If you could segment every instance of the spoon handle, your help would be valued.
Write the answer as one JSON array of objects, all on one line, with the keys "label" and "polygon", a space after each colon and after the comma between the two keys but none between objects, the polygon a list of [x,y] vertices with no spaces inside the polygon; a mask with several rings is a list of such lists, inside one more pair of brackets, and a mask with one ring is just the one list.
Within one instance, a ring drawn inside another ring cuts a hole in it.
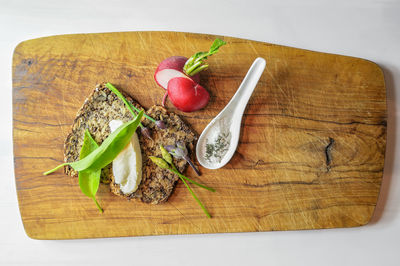
[{"label": "spoon handle", "polygon": [[228,104],[228,106],[235,108],[237,113],[235,115],[239,114],[241,115],[244,111],[247,104],[266,66],[266,62],[263,58],[259,57],[255,59],[255,60],[251,66],[242,82],[239,87],[237,91]]}]

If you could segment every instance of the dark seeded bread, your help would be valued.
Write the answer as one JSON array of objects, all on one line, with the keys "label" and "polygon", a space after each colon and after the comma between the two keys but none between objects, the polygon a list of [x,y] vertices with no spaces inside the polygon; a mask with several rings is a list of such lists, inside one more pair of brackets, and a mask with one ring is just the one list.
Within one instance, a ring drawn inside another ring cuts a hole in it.
[{"label": "dark seeded bread", "polygon": [[[171,173],[167,170],[159,168],[147,156],[156,156],[161,157],[159,146],[161,144],[165,146],[180,141],[184,142],[190,152],[194,152],[194,144],[197,138],[194,132],[175,114],[169,113],[163,108],[159,106],[153,106],[146,113],[157,120],[163,120],[167,127],[163,130],[156,127],[154,123],[143,117],[142,124],[151,130],[152,140],[148,139],[140,133],[140,127],[137,131],[141,148],[143,165],[142,172],[143,172],[142,179],[137,191],[129,195],[124,195],[120,190],[119,185],[114,183],[114,178],[112,174],[112,164],[109,165],[102,169],[101,180],[102,183],[110,183],[111,192],[117,195],[128,199],[137,198],[144,202],[156,204],[166,201],[171,194],[179,177]],[[109,122],[116,119],[126,122],[134,118],[133,117],[122,101],[107,88],[103,84],[99,84],[96,88],[86,100],[84,104],[78,112],[73,124],[71,132],[67,137],[64,144],[64,162],[70,162],[77,161],[79,157],[79,152],[82,147],[84,132],[87,128],[98,144],[101,144],[110,133]],[[182,172],[186,169],[186,162],[183,160],[175,160],[176,167]],[[77,177],[79,174],[67,165],[64,169],[66,174]],[[126,99],[142,110],[141,106],[131,98],[125,95]]]}]

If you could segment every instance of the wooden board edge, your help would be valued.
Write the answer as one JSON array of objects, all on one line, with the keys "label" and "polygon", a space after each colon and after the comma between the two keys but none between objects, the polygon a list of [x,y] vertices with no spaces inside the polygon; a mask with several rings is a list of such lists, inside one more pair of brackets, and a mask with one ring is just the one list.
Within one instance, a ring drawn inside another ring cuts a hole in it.
[{"label": "wooden board edge", "polygon": [[45,241],[66,240],[84,240],[89,239],[122,238],[145,238],[154,237],[177,236],[192,236],[211,235],[230,234],[234,235],[246,233],[248,234],[265,233],[281,232],[300,231],[310,231],[333,230],[340,229],[342,230],[359,228],[369,226],[369,221],[362,224],[349,226],[337,227],[315,228],[304,228],[281,230],[267,230],[255,231],[257,230],[249,231],[223,231],[211,232],[189,233],[176,233],[158,232],[157,234],[127,235],[129,234],[124,235],[124,234],[103,235],[79,236],[70,237],[60,236],[55,236],[49,237],[44,234],[40,234],[40,232],[36,235],[31,232],[26,231],[24,226],[25,232],[30,239],[37,240]]},{"label": "wooden board edge", "polygon": [[379,72],[384,91],[385,91],[385,110],[384,119],[385,123],[384,127],[385,129],[384,144],[384,150],[385,152],[383,166],[382,175],[380,178],[379,190],[375,204],[370,216],[368,220],[363,224],[360,226],[366,226],[379,221],[381,217],[377,217],[376,221],[374,218],[376,214],[377,208],[378,202],[379,204],[379,199],[383,196],[382,185],[384,176],[385,168],[388,162],[387,161],[387,156],[388,149],[387,151],[388,134],[387,130],[388,126],[387,127],[388,119],[388,93],[386,85],[386,79],[384,71],[380,65],[379,67],[379,64],[374,62],[370,60],[359,58],[364,61],[365,61],[370,64],[372,64],[375,69]]},{"label": "wooden board edge", "polygon": [[[231,35],[210,34],[208,33],[194,32],[186,31],[188,32],[176,31],[166,31],[150,30],[148,31],[132,31],[110,32],[72,33],[60,34],[44,36],[39,37],[30,39],[23,40],[17,44],[14,50],[13,54],[24,44],[28,42],[42,40],[50,38],[61,38],[73,36],[84,35],[107,35],[111,34],[148,33],[170,33],[179,34],[204,35],[214,37],[224,38],[224,37],[233,39],[244,40],[258,43],[263,44],[288,48],[310,52],[324,54],[328,55],[341,56],[350,58],[357,59],[374,64],[382,73],[382,70],[379,65],[371,60],[344,54],[335,53],[320,51],[313,50],[306,48],[302,48],[296,47],[289,45],[284,45],[253,39],[240,37]],[[13,64],[14,62],[14,56],[13,58]]]}]

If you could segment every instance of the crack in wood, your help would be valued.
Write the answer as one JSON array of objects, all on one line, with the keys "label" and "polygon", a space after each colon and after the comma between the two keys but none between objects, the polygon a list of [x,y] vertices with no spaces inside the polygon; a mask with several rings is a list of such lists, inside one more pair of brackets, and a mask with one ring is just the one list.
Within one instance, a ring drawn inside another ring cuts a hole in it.
[{"label": "crack in wood", "polygon": [[333,145],[335,142],[335,140],[333,138],[329,137],[329,143],[326,147],[325,150],[326,162],[326,166],[327,172],[329,172],[331,168],[332,158],[333,160],[331,152]]}]

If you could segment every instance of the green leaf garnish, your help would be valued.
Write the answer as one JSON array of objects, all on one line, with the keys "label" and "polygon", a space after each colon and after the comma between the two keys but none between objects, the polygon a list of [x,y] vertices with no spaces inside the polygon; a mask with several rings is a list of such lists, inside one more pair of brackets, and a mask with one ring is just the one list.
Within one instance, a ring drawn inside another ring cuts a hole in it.
[{"label": "green leaf garnish", "polygon": [[185,185],[193,197],[197,202],[200,206],[207,216],[209,218],[211,218],[211,215],[210,214],[202,203],[195,194],[184,179],[180,176],[179,176],[182,181]]},{"label": "green leaf garnish", "polygon": [[78,161],[69,163],[64,163],[44,173],[45,176],[53,172],[66,165],[70,166],[76,171],[83,171],[87,170],[94,171],[101,169],[111,163],[130,141],[138,126],[143,114],[141,110],[134,120],[127,122],[122,125],[108,136],[99,147],[82,159]]},{"label": "green leaf garnish", "polygon": [[153,156],[149,156],[150,159],[158,166],[163,169],[167,169],[170,170],[170,166],[169,165],[164,159]]},{"label": "green leaf garnish", "polygon": [[184,73],[185,73],[190,76],[192,76],[208,68],[208,64],[207,64],[203,61],[208,58],[207,57],[217,53],[220,47],[226,44],[226,42],[222,40],[217,38],[213,43],[211,46],[210,50],[207,52],[198,52],[188,59],[185,64],[183,68]]},{"label": "green leaf garnish", "polygon": [[149,156],[150,159],[158,166],[163,169],[166,169],[178,175],[179,177],[188,189],[191,194],[196,201],[200,206],[207,216],[208,218],[212,218],[210,214],[189,186],[186,181],[190,182],[198,186],[206,189],[210,191],[215,192],[215,190],[204,185],[198,183],[181,174],[177,169],[172,160],[171,156],[165,148],[161,145],[160,146],[160,147],[163,158],[161,158],[153,156]]},{"label": "green leaf garnish", "polygon": [[180,177],[193,184],[210,191],[213,192],[215,192],[215,189],[208,187],[197,182],[183,175],[179,172],[175,166],[176,165],[172,165],[172,169],[171,171],[178,175]]},{"label": "green leaf garnish", "polygon": [[[100,181],[101,169],[94,171],[87,170],[85,171],[81,171],[78,173],[79,181],[79,185],[82,192],[87,196],[93,199],[98,209],[102,212],[104,212],[100,205],[96,199],[96,194],[98,190]],[[89,131],[86,129],[85,133],[82,147],[80,153],[80,159],[84,158],[99,147],[95,140],[92,137]]]},{"label": "green leaf garnish", "polygon": [[163,159],[170,164],[173,164],[172,157],[170,153],[161,145],[160,144],[160,148]]},{"label": "green leaf garnish", "polygon": [[[114,93],[123,101],[130,112],[131,112],[134,118],[136,116],[136,114],[133,110],[133,109],[138,112],[142,110],[139,109],[131,103],[127,101],[125,97],[110,83],[108,83],[110,82],[106,83],[106,87]],[[151,117],[144,113],[144,116],[148,119],[153,122],[156,122],[154,118]]]}]

